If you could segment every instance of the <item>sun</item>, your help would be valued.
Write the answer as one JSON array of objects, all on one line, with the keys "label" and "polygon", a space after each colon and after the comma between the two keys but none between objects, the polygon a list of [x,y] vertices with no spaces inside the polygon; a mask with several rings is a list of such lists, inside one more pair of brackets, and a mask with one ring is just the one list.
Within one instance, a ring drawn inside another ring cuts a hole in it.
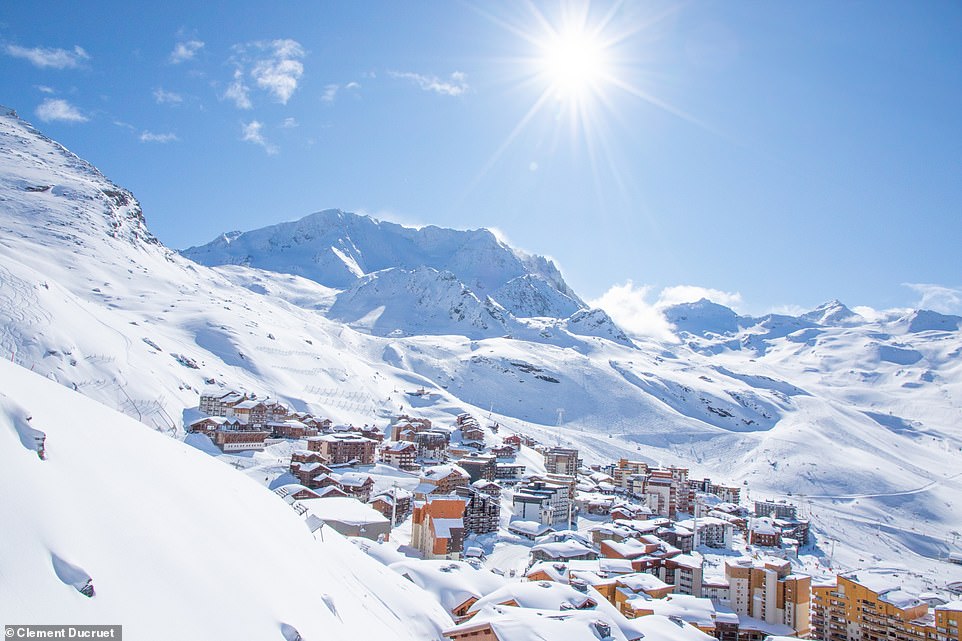
[{"label": "sun", "polygon": [[605,43],[598,35],[587,30],[584,25],[572,24],[563,26],[561,31],[549,33],[540,43],[540,56],[538,60],[540,72],[549,90],[559,99],[585,99],[591,94],[600,92],[608,73],[608,63]]}]

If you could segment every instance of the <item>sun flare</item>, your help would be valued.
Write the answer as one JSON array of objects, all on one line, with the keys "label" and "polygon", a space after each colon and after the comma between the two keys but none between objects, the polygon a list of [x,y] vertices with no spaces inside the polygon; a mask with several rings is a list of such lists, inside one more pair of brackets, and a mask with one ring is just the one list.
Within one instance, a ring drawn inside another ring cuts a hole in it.
[{"label": "sun flare", "polygon": [[572,26],[559,33],[553,34],[541,44],[540,65],[544,76],[551,90],[561,98],[583,98],[587,92],[598,91],[601,83],[607,74],[607,63],[604,44],[598,37],[579,27]]}]

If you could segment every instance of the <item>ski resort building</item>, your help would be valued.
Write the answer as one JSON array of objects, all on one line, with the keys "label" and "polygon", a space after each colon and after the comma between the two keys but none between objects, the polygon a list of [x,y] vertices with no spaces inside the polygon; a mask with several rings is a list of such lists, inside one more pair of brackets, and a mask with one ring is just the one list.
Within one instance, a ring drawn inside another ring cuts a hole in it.
[{"label": "ski resort building", "polygon": [[760,620],[768,624],[783,625],[792,629],[794,635],[803,638],[808,637],[811,626],[811,577],[792,573],[789,561],[771,558],[761,559],[743,558],[726,562],[725,575],[730,587],[730,607],[740,616]]},{"label": "ski resort building", "polygon": [[341,433],[337,434],[328,434],[312,437],[307,440],[309,450],[319,452],[325,459],[327,465],[357,464],[366,465],[373,464],[376,444],[373,440],[351,433]]},{"label": "ski resort building", "polygon": [[418,448],[414,443],[403,441],[393,443],[381,450],[381,458],[384,463],[402,470],[409,471],[416,471],[421,468],[417,461]]},{"label": "ski resort building", "polygon": [[579,458],[579,451],[576,449],[557,447],[552,447],[544,451],[545,468],[548,473],[571,475],[576,475],[583,461]]},{"label": "ski resort building", "polygon": [[415,501],[412,515],[411,546],[421,551],[425,559],[445,559],[458,560],[462,553],[465,532],[463,518],[466,500],[456,496],[430,496],[422,501]]},{"label": "ski resort building", "polygon": [[824,641],[851,641],[857,639],[882,639],[890,641],[960,641],[962,626],[962,601],[946,603],[933,609],[919,597],[903,590],[890,576],[867,573],[838,574],[835,581],[817,584],[812,587],[812,638]]}]

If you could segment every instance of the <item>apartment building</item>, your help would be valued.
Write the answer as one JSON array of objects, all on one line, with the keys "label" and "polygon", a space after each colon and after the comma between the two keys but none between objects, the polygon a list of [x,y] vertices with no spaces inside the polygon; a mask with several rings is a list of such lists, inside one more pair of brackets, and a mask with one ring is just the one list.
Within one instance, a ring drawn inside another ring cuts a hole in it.
[{"label": "apartment building", "polygon": [[915,595],[903,590],[893,577],[866,572],[838,575],[835,581],[813,585],[812,638],[828,641],[884,640],[889,641],[959,641],[962,628],[962,600],[930,608],[929,604]]},{"label": "apartment building", "polygon": [[725,575],[730,587],[730,606],[739,615],[761,620],[769,624],[780,624],[793,628],[797,637],[806,638],[810,632],[811,576],[792,573],[789,561],[775,558],[754,559],[742,558],[725,563]]}]

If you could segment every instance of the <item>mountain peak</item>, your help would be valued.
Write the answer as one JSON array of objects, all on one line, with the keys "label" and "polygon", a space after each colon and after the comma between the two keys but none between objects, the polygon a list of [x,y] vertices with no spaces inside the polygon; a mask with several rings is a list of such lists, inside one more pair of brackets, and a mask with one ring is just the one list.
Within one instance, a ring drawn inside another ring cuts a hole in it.
[{"label": "mountain peak", "polygon": [[854,312],[837,299],[833,299],[820,305],[813,310],[799,316],[800,319],[827,326],[838,325],[846,325],[864,322],[864,318]]},{"label": "mountain peak", "polygon": [[114,184],[92,165],[41,133],[28,123],[18,117],[12,109],[0,108],[0,147],[7,151],[0,167],[0,197],[11,209],[7,221],[20,227],[19,232],[31,235],[47,233],[69,237],[74,246],[80,247],[90,244],[98,235],[135,244],[160,245],[158,241],[148,229],[140,205],[130,192]]},{"label": "mountain peak", "polygon": [[489,296],[515,316],[546,316],[566,318],[585,305],[566,283],[554,263],[545,257],[529,255],[509,247],[488,229],[458,230],[434,226],[415,228],[337,209],[327,209],[294,221],[281,223],[248,232],[226,234],[206,245],[187,249],[182,252],[186,257],[208,266],[239,264],[275,272],[298,275],[336,289],[350,289],[365,275],[394,268],[410,271],[425,267],[452,274],[482,301]]}]

